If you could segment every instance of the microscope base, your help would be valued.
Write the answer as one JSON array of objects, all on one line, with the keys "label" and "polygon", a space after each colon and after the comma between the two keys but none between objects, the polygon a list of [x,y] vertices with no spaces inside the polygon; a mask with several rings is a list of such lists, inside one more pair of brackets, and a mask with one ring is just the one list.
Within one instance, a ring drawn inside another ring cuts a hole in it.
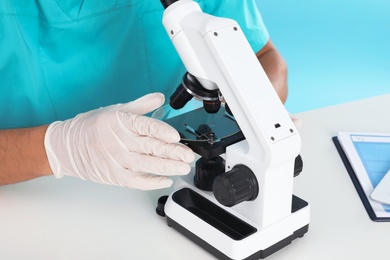
[{"label": "microscope base", "polygon": [[[304,236],[308,231],[309,224],[295,231],[292,235],[265,249],[260,250],[254,254],[242,260],[254,260],[263,259],[278,251],[291,243],[294,239],[299,238]],[[206,242],[176,222],[168,217],[167,218],[167,224],[178,231],[197,244],[220,260],[236,260],[229,257]]]},{"label": "microscope base", "polygon": [[[189,188],[184,188],[173,193],[172,197],[168,201],[166,211],[166,217],[168,226],[172,227],[212,254],[219,259],[226,260],[234,260],[243,259],[248,260],[263,259],[288,245],[295,239],[303,236],[308,231],[309,223],[309,204],[305,201],[293,195],[291,219],[295,219],[290,223],[293,227],[291,233],[285,236],[278,238],[274,244],[264,246],[264,241],[268,241],[269,231],[259,230],[255,227],[221,208]],[[225,250],[217,249],[218,245],[213,246],[212,243],[218,243],[227,238],[223,245],[229,244],[227,247],[230,252],[222,252]],[[184,225],[177,222],[193,217],[202,222],[201,227],[193,221]],[[173,212],[172,209],[176,212],[177,209],[183,210],[190,214],[187,217],[183,216],[183,212],[175,217],[170,216],[169,211]],[[256,249],[250,252],[245,252],[249,247],[253,246],[253,241],[258,241]],[[203,235],[195,234],[206,228],[209,229],[211,226],[211,229]],[[218,238],[211,238],[213,233],[222,233],[222,237]],[[238,251],[240,253],[233,257]]]}]

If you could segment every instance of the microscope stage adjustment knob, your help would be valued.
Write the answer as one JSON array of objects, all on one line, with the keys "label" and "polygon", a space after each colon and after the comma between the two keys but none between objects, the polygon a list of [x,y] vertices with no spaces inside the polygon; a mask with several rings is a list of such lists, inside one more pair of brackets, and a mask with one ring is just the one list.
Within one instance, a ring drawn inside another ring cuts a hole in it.
[{"label": "microscope stage adjustment knob", "polygon": [[295,158],[294,169],[294,177],[296,177],[302,172],[303,168],[303,161],[301,156],[299,155]]},{"label": "microscope stage adjustment knob", "polygon": [[230,207],[236,205],[241,202],[246,201],[253,200],[257,197],[259,189],[257,180],[255,175],[247,166],[243,165],[237,165],[232,168],[234,169],[219,175],[215,179],[213,185],[213,192],[215,197],[222,205]]},{"label": "microscope stage adjustment knob", "polygon": [[207,159],[203,157],[197,160],[196,165],[196,169],[194,177],[194,185],[198,188],[202,190],[208,191],[212,191],[214,181],[216,177],[217,176],[221,174],[225,173],[225,165],[224,161],[222,157],[219,156],[211,159]]}]

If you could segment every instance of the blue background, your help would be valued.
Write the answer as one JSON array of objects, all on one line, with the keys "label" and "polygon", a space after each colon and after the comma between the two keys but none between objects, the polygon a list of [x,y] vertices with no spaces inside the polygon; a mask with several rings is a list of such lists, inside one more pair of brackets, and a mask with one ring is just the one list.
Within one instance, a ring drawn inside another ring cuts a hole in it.
[{"label": "blue background", "polygon": [[260,9],[272,40],[287,62],[289,71],[289,96],[285,106],[291,113],[295,113],[374,96],[390,93],[390,0],[362,0],[358,1],[346,0],[310,1],[304,0],[293,1],[281,0],[274,0],[272,1],[259,1]]}]

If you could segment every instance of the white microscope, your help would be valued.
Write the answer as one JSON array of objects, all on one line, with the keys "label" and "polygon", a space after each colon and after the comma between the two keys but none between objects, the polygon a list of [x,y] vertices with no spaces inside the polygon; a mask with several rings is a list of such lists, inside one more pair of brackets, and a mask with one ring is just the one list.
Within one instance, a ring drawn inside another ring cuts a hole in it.
[{"label": "white microscope", "polygon": [[[257,259],[264,258],[291,243],[295,238],[303,236],[308,230],[310,215],[310,207],[307,202],[293,195],[293,178],[302,170],[302,162],[299,155],[301,143],[299,134],[239,26],[234,20],[212,16],[202,12],[198,4],[191,0],[161,0],[164,7],[163,24],[188,72],[184,77],[182,83],[171,97],[170,104],[175,109],[181,108],[194,96],[203,101],[204,107],[199,115],[199,109],[173,118],[166,121],[177,129],[182,136],[182,141],[201,156],[190,174],[175,182],[175,191],[168,196],[160,198],[159,203],[164,205],[163,209],[157,209],[158,213],[166,216],[168,225],[176,229],[220,259]],[[214,127],[233,133],[227,135],[214,132]],[[187,134],[194,135],[194,142],[185,138]],[[221,102],[227,104],[221,108]],[[210,120],[206,114],[210,114]]]}]

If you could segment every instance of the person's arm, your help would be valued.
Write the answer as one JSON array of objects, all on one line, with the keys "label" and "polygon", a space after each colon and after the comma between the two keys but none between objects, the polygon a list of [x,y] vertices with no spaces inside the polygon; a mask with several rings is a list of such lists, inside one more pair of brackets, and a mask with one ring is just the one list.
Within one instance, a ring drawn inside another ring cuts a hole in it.
[{"label": "person's arm", "polygon": [[47,158],[44,146],[44,137],[47,126],[40,126],[40,127],[16,129],[4,130],[0,130],[0,185],[9,184],[24,181],[43,176],[52,174]]},{"label": "person's arm", "polygon": [[256,54],[257,57],[275,89],[280,98],[283,103],[286,101],[288,92],[287,77],[287,66],[285,61],[274,45],[270,39],[265,46],[258,52]]},{"label": "person's arm", "polygon": [[46,126],[31,128],[0,131],[0,185],[14,183],[28,180],[38,177],[52,174],[58,178],[67,175],[95,182],[145,190],[156,189],[168,187],[172,184],[171,176],[188,174],[191,168],[189,164],[195,159],[193,151],[188,147],[180,143],[180,135],[174,128],[163,122],[143,115],[153,111],[164,104],[164,96],[159,93],[153,93],[142,97],[132,102],[104,107],[86,112],[64,121],[58,121]]}]

